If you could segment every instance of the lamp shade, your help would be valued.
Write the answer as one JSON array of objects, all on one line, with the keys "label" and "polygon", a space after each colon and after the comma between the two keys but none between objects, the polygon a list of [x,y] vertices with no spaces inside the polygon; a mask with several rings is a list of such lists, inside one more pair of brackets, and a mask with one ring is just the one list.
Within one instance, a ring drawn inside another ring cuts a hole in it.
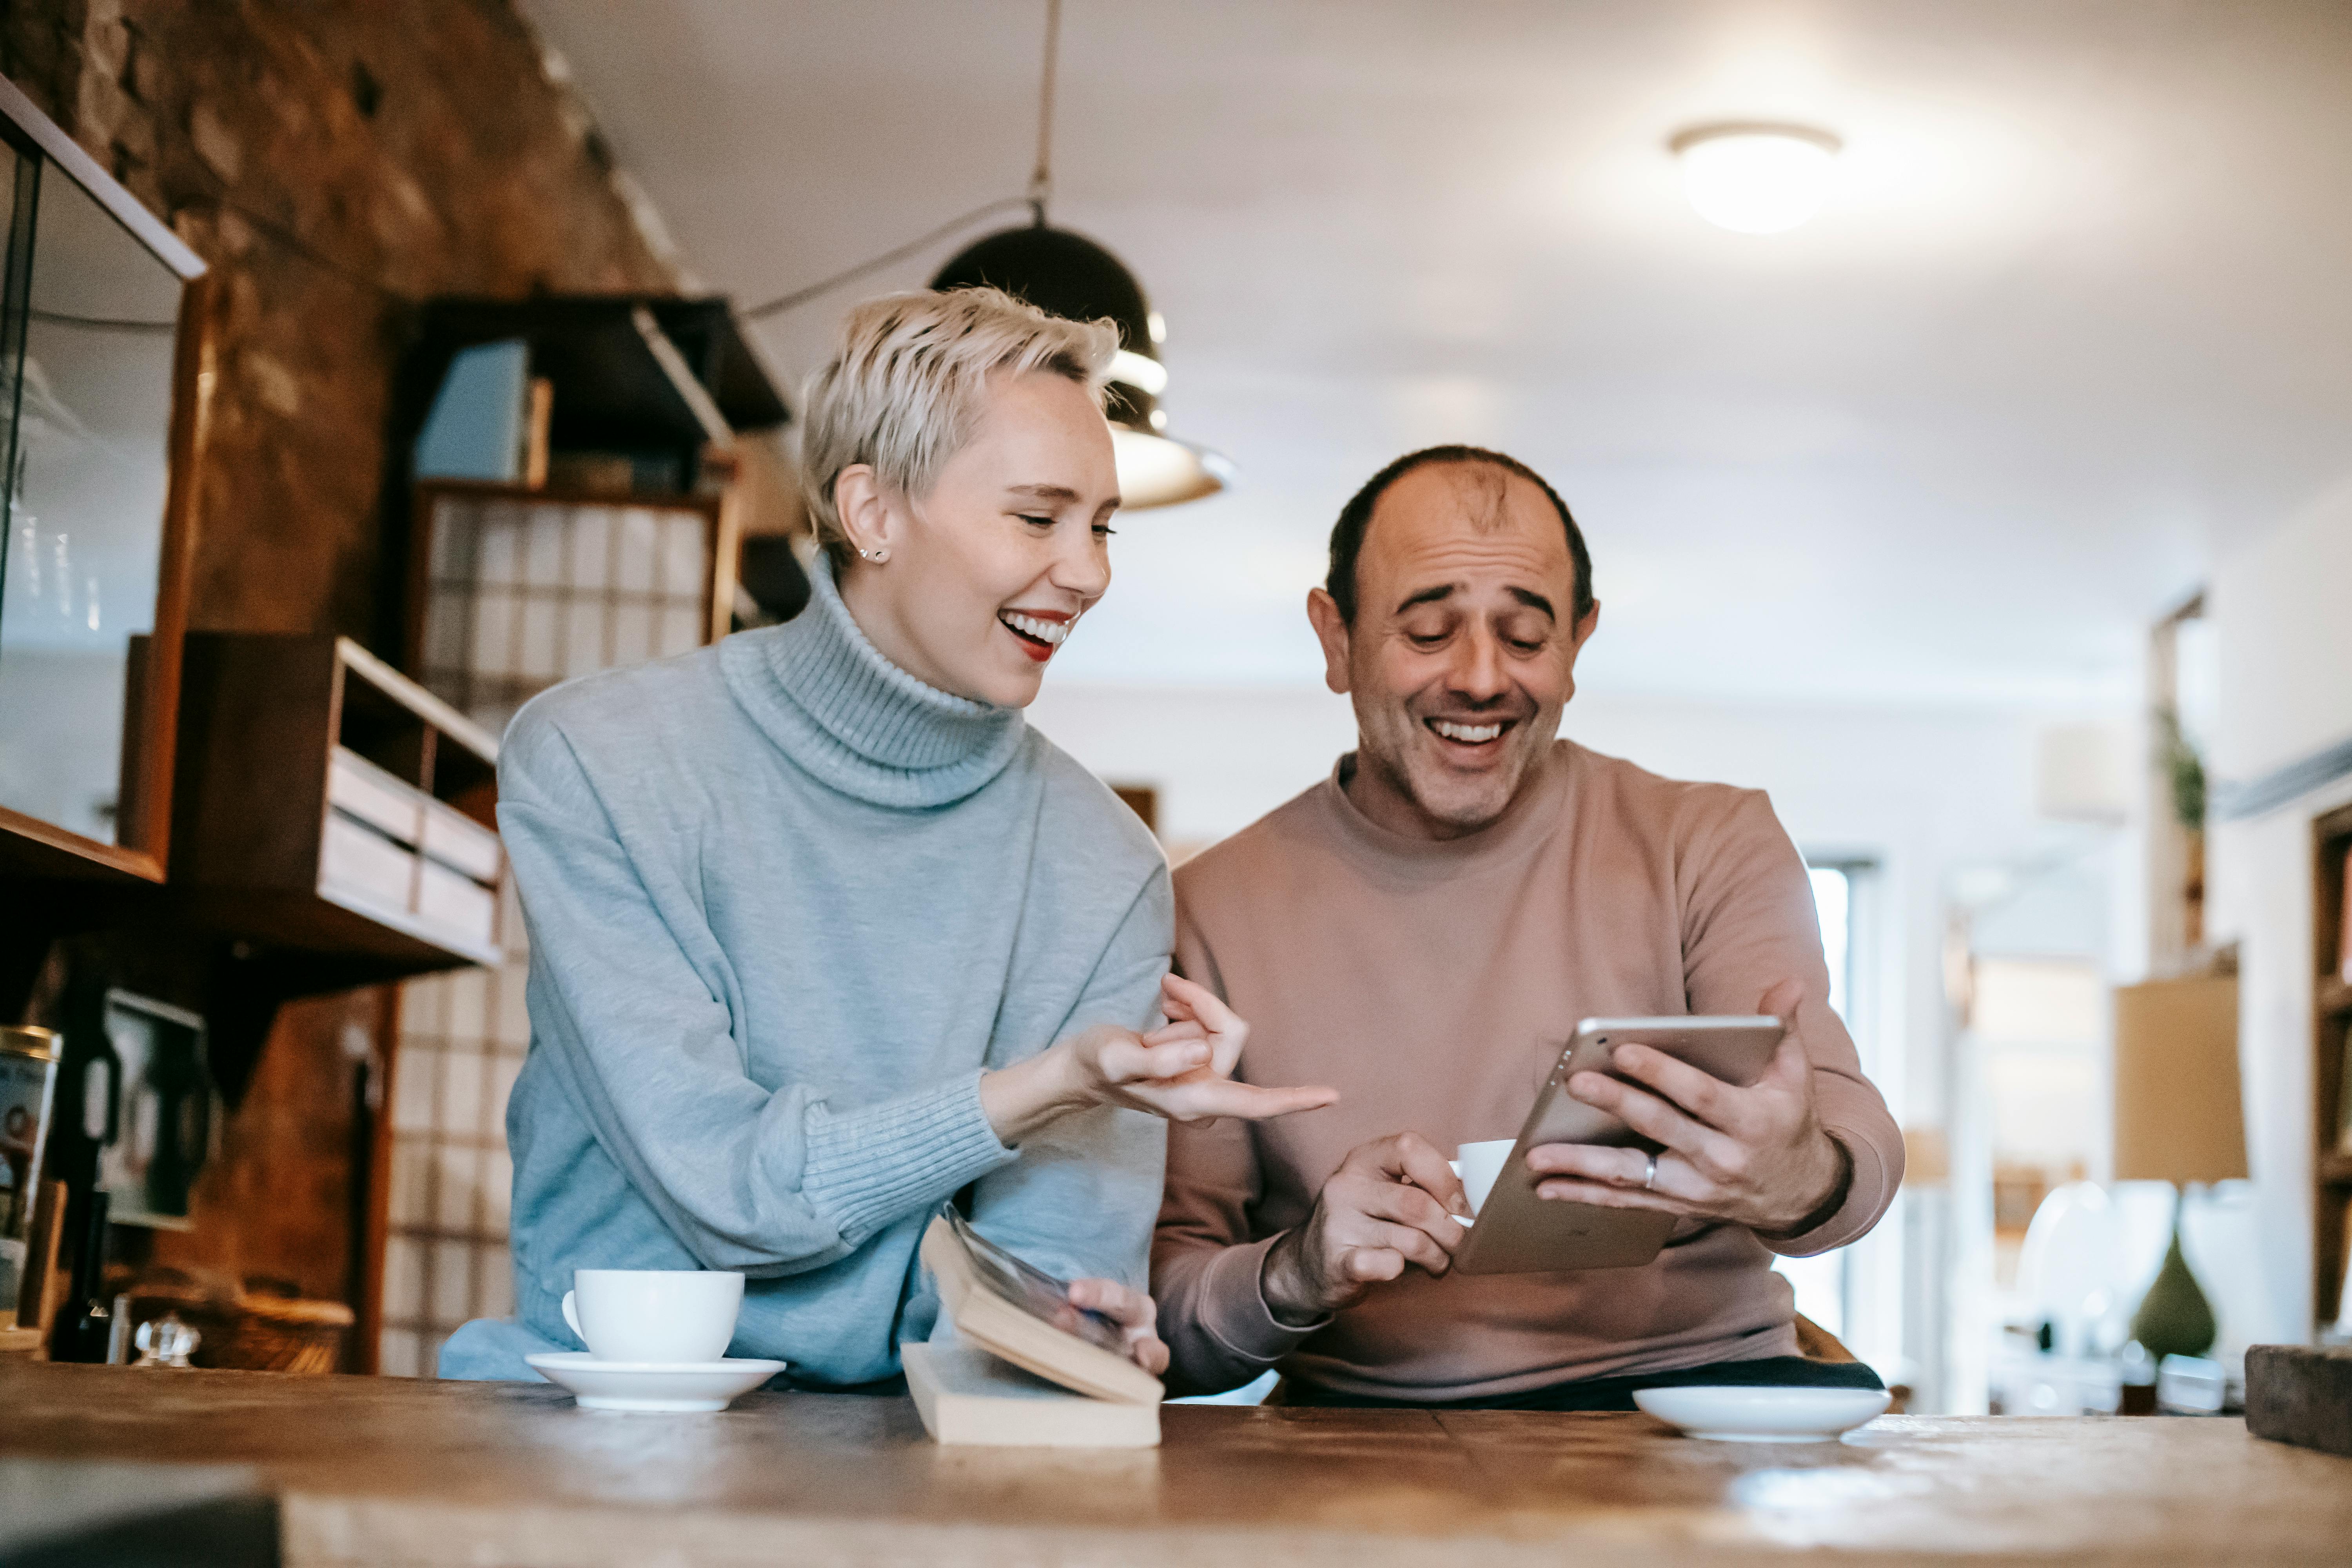
[{"label": "lamp shade", "polygon": [[2158,1180],[2186,1184],[2243,1178],[2248,1175],[2238,1060],[2238,983],[2233,976],[2157,981],[2116,988],[2114,1013],[2114,1177],[2117,1180]]},{"label": "lamp shade", "polygon": [[1040,223],[986,236],[947,261],[930,281],[938,290],[979,286],[994,287],[1051,314],[1078,321],[1110,320],[1119,331],[1120,349],[1110,369],[1105,413],[1114,426],[1116,454],[1124,508],[1135,510],[1199,499],[1223,489],[1231,468],[1219,456],[1167,436],[1158,398],[1167,383],[1148,298],[1132,272],[1110,251],[1085,237]]}]

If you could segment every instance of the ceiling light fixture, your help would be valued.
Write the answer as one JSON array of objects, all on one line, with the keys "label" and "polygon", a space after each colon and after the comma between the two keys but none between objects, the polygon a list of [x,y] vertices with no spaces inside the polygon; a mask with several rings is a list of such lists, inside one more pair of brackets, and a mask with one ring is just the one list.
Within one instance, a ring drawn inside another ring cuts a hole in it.
[{"label": "ceiling light fixture", "polygon": [[1158,395],[1169,382],[1149,327],[1153,314],[1135,276],[1111,252],[1083,236],[1039,223],[986,236],[950,259],[931,280],[931,288],[944,289],[982,285],[996,287],[1051,314],[1081,321],[1109,320],[1118,326],[1121,344],[1108,369],[1105,413],[1110,421],[1124,510],[1157,507],[1199,499],[1224,489],[1231,468],[1217,455],[1164,435],[1166,415],[1158,407]]},{"label": "ceiling light fixture", "polygon": [[1105,413],[1111,423],[1123,510],[1134,510],[1197,500],[1225,489],[1233,468],[1221,456],[1165,435],[1167,417],[1157,403],[1169,376],[1160,354],[1166,330],[1132,272],[1108,249],[1077,234],[1050,226],[1046,212],[1052,191],[1052,138],[1061,0],[1048,0],[1047,31],[1041,84],[1037,154],[1029,194],[1034,223],[982,237],[949,260],[930,280],[933,289],[992,285],[1052,314],[1080,321],[1108,319],[1117,325],[1120,342],[1108,371]]},{"label": "ceiling light fixture", "polygon": [[1699,216],[1720,227],[1744,234],[1774,234],[1794,229],[1818,214],[1828,196],[1842,141],[1828,132],[1792,123],[1734,122],[1696,127],[1678,133],[1667,143],[1682,166],[1685,195]]},{"label": "ceiling light fixture", "polygon": [[949,259],[929,280],[935,290],[984,285],[1000,289],[1051,314],[1081,321],[1109,320],[1117,325],[1120,344],[1108,369],[1105,412],[1111,425],[1123,510],[1178,504],[1219,492],[1232,481],[1234,468],[1222,455],[1165,435],[1167,417],[1157,403],[1170,378],[1160,354],[1166,326],[1131,271],[1108,250],[1082,236],[1049,226],[1047,210],[1052,192],[1052,144],[1061,0],[1047,0],[1047,23],[1039,104],[1037,157],[1026,197],[994,200],[909,243],[741,313],[747,321],[779,313],[894,262],[1009,207],[1027,206],[1033,222],[984,237]]}]

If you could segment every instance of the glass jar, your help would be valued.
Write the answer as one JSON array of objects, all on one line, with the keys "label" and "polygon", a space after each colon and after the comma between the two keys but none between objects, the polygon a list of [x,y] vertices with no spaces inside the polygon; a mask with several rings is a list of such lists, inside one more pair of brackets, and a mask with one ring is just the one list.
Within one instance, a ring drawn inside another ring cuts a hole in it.
[{"label": "glass jar", "polygon": [[38,1192],[43,1155],[60,1053],[56,1032],[34,1026],[0,1026],[0,1326],[13,1326],[26,1254],[26,1242]]}]

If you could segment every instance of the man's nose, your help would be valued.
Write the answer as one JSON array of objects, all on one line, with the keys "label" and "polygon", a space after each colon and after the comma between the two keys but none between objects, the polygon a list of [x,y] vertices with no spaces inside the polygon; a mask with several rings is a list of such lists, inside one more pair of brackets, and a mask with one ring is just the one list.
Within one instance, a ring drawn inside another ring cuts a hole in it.
[{"label": "man's nose", "polygon": [[1448,682],[1452,689],[1465,700],[1482,703],[1502,697],[1511,687],[1499,640],[1487,627],[1477,626],[1457,643],[1457,657]]}]

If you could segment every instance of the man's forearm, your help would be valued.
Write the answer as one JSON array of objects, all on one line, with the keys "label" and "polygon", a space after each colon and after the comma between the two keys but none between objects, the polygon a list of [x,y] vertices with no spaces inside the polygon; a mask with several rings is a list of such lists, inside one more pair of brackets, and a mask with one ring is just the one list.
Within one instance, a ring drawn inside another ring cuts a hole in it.
[{"label": "man's forearm", "polygon": [[1155,1254],[1153,1284],[1160,1309],[1160,1333],[1173,1353],[1171,1390],[1177,1393],[1213,1393],[1242,1385],[1282,1360],[1322,1323],[1291,1324],[1276,1318],[1265,1299],[1262,1283],[1269,1241],[1221,1246],[1164,1246]]}]

